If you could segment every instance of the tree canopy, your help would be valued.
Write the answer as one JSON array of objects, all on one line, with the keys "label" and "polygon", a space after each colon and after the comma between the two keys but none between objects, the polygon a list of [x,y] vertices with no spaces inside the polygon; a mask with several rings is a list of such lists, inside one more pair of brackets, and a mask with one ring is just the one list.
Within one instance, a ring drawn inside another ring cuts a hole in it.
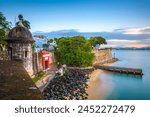
[{"label": "tree canopy", "polygon": [[49,44],[53,42],[53,39],[48,39],[47,43]]},{"label": "tree canopy", "polygon": [[97,44],[107,44],[106,39],[100,36],[95,36],[97,37],[92,37],[89,39],[89,43],[93,46],[95,46]]},{"label": "tree canopy", "polygon": [[66,64],[72,66],[87,66],[92,65],[94,57],[94,54],[92,52],[92,48],[91,46],[85,38],[81,36],[75,36],[73,37],[64,37],[57,39],[57,46],[56,53],[58,57],[58,61],[62,64]]},{"label": "tree canopy", "polygon": [[[49,51],[50,51],[49,47],[52,46],[51,43],[53,43],[54,40],[52,39],[48,39],[46,44],[43,44],[43,46],[44,50]],[[53,46],[53,47],[54,47],[55,46]]]},{"label": "tree canopy", "polygon": [[1,11],[0,14],[0,50],[3,50],[6,44],[6,41],[5,41],[7,37],[9,31],[11,27],[11,23],[7,21],[5,17]]}]

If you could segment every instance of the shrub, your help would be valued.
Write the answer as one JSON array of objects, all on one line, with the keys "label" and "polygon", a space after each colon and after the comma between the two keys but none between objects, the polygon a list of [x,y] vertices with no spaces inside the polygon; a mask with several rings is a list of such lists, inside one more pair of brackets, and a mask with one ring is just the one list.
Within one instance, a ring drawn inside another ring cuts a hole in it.
[{"label": "shrub", "polygon": [[35,83],[43,77],[45,73],[42,71],[41,71],[34,77],[33,82]]}]

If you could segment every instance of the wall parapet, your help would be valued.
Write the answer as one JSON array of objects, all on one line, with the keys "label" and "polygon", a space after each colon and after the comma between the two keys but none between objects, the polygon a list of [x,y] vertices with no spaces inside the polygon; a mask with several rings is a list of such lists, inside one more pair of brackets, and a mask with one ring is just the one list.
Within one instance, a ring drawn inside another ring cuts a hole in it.
[{"label": "wall parapet", "polygon": [[111,60],[112,60],[112,48],[104,48],[100,49],[94,49],[93,52],[95,55],[95,59],[93,63],[94,64],[102,64],[106,63]]}]

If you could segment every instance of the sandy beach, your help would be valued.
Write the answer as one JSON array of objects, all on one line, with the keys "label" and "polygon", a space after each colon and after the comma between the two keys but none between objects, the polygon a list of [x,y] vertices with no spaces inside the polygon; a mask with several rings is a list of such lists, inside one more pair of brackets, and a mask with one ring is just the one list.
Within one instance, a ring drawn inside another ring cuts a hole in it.
[{"label": "sandy beach", "polygon": [[[88,93],[88,100],[101,100],[105,99],[105,98],[110,90],[111,90],[112,86],[109,85],[109,82],[108,84],[103,80],[102,80],[100,76],[101,76],[101,73],[102,75],[105,71],[98,69],[95,70],[90,74],[89,75],[90,78],[88,82],[87,95]],[[108,63],[104,64],[104,65],[108,66],[112,63]]]},{"label": "sandy beach", "polygon": [[100,74],[104,73],[103,72],[103,71],[98,69],[96,70],[95,70],[89,75],[90,79],[89,79],[87,91],[88,95],[88,100],[97,100],[104,99],[105,95],[105,91],[103,87],[102,81],[100,77]]}]

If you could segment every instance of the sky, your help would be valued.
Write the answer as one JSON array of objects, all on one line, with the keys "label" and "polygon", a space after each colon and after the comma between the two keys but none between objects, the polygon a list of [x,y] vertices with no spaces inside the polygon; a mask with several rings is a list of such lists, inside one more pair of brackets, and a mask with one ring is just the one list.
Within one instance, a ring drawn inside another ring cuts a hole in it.
[{"label": "sky", "polygon": [[[119,33],[128,35],[137,34],[150,34],[150,0],[0,0],[0,10],[4,15],[8,21],[12,21],[13,26],[17,20],[18,22],[17,14],[22,14],[26,20],[30,21],[31,25],[31,32],[40,31],[48,32],[53,31],[68,29],[75,29],[81,32],[104,32]],[[119,38],[114,39],[110,40],[109,44],[126,43],[128,44],[125,46],[141,43],[136,39],[132,39],[130,43],[128,38],[123,40]],[[148,43],[143,46],[149,46]]]}]

